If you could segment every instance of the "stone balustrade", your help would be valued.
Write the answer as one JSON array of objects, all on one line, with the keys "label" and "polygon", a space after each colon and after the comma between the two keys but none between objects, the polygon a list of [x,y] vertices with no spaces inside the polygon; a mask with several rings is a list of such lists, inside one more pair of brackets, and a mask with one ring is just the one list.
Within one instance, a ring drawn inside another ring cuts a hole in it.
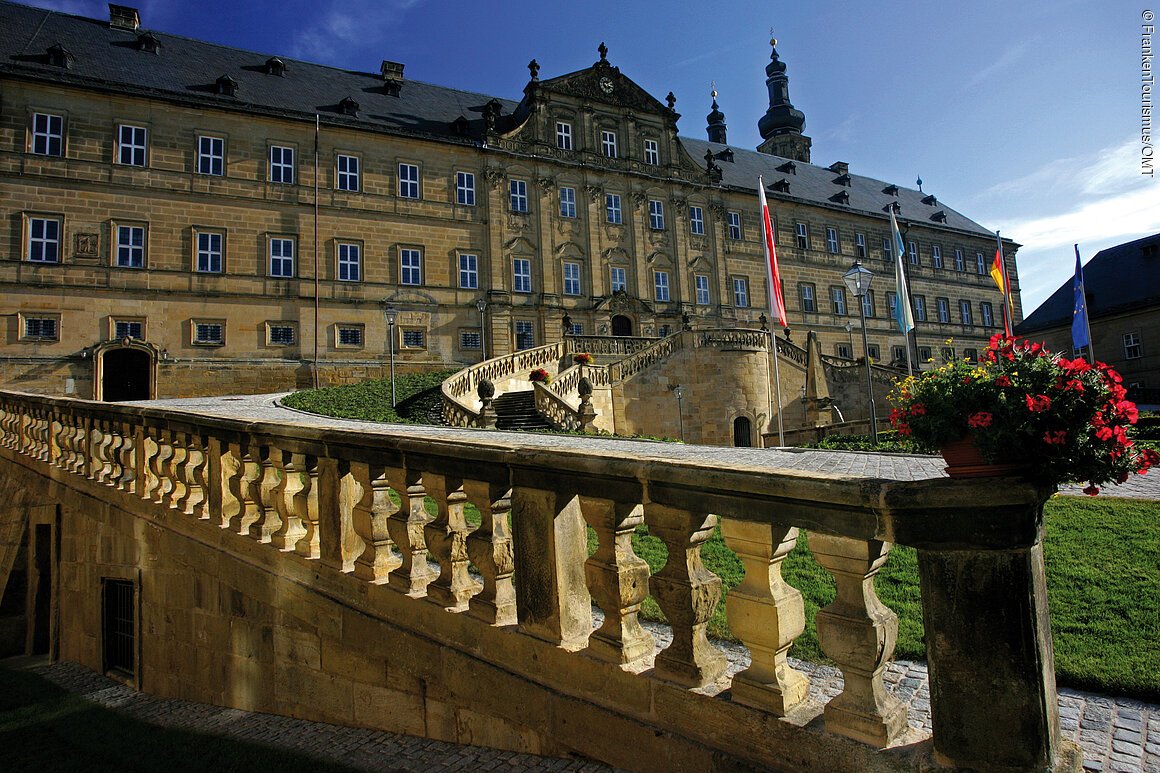
[{"label": "stone balustrade", "polygon": [[[314,567],[318,578],[344,575],[395,594],[405,603],[434,605],[443,617],[426,615],[433,636],[511,672],[544,657],[564,670],[523,674],[559,699],[595,705],[731,760],[776,768],[826,765],[840,769],[913,770],[934,765],[993,770],[1045,770],[1062,763],[1042,562],[1042,491],[1019,481],[924,480],[896,481],[762,468],[749,457],[703,459],[656,446],[653,459],[618,452],[617,441],[591,441],[583,447],[516,448],[492,435],[391,434],[242,421],[156,409],[0,392],[0,458],[92,496],[128,497],[161,525],[178,516],[208,534],[222,530]],[[894,650],[898,617],[875,596],[874,579],[896,543],[917,547],[930,671],[934,736],[924,742],[908,730],[904,709],[885,687],[882,673]],[[805,626],[802,596],[782,576],[781,567],[804,527],[814,557],[834,579],[837,595],[817,616],[817,638],[844,675],[844,689],[821,708],[808,699],[808,678],[790,666],[785,655]],[[717,527],[745,567],[744,581],[723,598],[721,580],[702,563],[701,547]],[[753,655],[750,667],[728,679],[724,656],[707,634],[708,620],[724,601],[732,629]],[[644,769],[679,769],[637,757],[632,743],[592,738],[593,755],[613,764]],[[631,536],[641,524],[665,543],[669,560],[655,575],[633,550]],[[651,593],[671,625],[672,639],[660,652],[639,619],[641,604]],[[480,626],[508,631],[507,645],[490,648]],[[588,555],[587,528],[596,534],[597,549]],[[595,628],[592,603],[603,611],[603,622]],[[469,504],[480,514],[478,524],[468,520]],[[221,550],[241,549],[219,540]]]},{"label": "stone balustrade", "polygon": [[551,373],[555,373],[565,352],[565,344],[559,342],[552,344],[519,351],[472,365],[444,381],[441,386],[444,418],[448,426],[463,427],[479,426],[479,416],[480,402],[474,391],[483,380],[491,381],[496,387],[497,394],[508,390],[504,388],[511,382],[527,382],[527,374],[538,368],[545,368]]}]

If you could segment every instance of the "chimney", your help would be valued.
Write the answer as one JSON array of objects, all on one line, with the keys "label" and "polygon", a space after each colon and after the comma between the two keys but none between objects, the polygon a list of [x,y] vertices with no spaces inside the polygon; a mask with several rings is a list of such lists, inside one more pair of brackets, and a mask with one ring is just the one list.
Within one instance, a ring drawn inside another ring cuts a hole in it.
[{"label": "chimney", "polygon": [[110,2],[109,7],[110,18],[109,22],[111,28],[123,29],[134,31],[140,29],[140,15],[136,8],[112,4]]},{"label": "chimney", "polygon": [[387,60],[383,60],[381,66],[381,71],[384,82],[384,91],[391,96],[399,96],[400,91],[404,81],[404,64]]}]

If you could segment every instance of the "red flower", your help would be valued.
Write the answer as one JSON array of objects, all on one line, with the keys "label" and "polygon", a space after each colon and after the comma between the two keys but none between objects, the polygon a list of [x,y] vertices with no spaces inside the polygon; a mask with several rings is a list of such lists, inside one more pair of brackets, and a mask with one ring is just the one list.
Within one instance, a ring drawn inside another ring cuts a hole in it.
[{"label": "red flower", "polygon": [[910,411],[911,415],[916,416],[921,416],[926,414],[926,410],[925,406],[920,403],[916,403],[916,404],[912,406]]},{"label": "red flower", "polygon": [[1025,399],[1028,410],[1032,412],[1041,412],[1049,410],[1051,405],[1051,401],[1049,397],[1045,395],[1036,395],[1026,394]]},{"label": "red flower", "polygon": [[1063,445],[1066,441],[1067,434],[1066,430],[1050,430],[1044,433],[1044,442],[1049,445]]},{"label": "red flower", "polygon": [[1011,380],[1005,375],[1000,375],[995,381],[996,386],[1003,387],[1010,387],[1012,384]]},{"label": "red flower", "polygon": [[972,383],[972,379],[968,376],[964,377],[963,376],[962,382],[964,385],[968,385]]},{"label": "red flower", "polygon": [[1119,417],[1125,419],[1131,424],[1136,424],[1138,420],[1138,412],[1136,404],[1130,401],[1122,400],[1116,404],[1116,412]]},{"label": "red flower", "polygon": [[1092,484],[1083,489],[1083,494],[1084,493],[1090,496],[1095,496],[1099,494],[1100,490],[1096,485]]},{"label": "red flower", "polygon": [[968,420],[968,425],[973,428],[985,428],[991,426],[993,419],[992,413],[981,411],[971,415]]},{"label": "red flower", "polygon": [[1097,439],[1105,442],[1113,438],[1112,428],[1105,426],[1100,426],[1095,433]]}]

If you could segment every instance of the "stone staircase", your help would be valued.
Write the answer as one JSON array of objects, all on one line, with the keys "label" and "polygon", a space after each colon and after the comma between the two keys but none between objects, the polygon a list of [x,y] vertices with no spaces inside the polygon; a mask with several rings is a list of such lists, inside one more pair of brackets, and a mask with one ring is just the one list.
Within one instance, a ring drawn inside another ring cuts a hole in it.
[{"label": "stone staircase", "polygon": [[504,430],[526,430],[551,429],[551,425],[536,411],[534,391],[529,390],[510,392],[501,395],[495,399],[493,406],[497,416],[497,429]]}]

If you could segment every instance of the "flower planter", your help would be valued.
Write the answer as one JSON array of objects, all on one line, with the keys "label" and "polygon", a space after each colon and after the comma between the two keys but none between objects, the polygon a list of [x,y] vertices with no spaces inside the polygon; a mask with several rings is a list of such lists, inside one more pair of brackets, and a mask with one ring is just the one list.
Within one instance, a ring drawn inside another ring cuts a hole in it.
[{"label": "flower planter", "polygon": [[950,478],[967,478],[996,477],[1022,474],[1030,468],[1026,463],[987,463],[974,443],[972,437],[968,435],[956,441],[946,443],[940,447],[940,453],[947,464],[946,471]]}]

